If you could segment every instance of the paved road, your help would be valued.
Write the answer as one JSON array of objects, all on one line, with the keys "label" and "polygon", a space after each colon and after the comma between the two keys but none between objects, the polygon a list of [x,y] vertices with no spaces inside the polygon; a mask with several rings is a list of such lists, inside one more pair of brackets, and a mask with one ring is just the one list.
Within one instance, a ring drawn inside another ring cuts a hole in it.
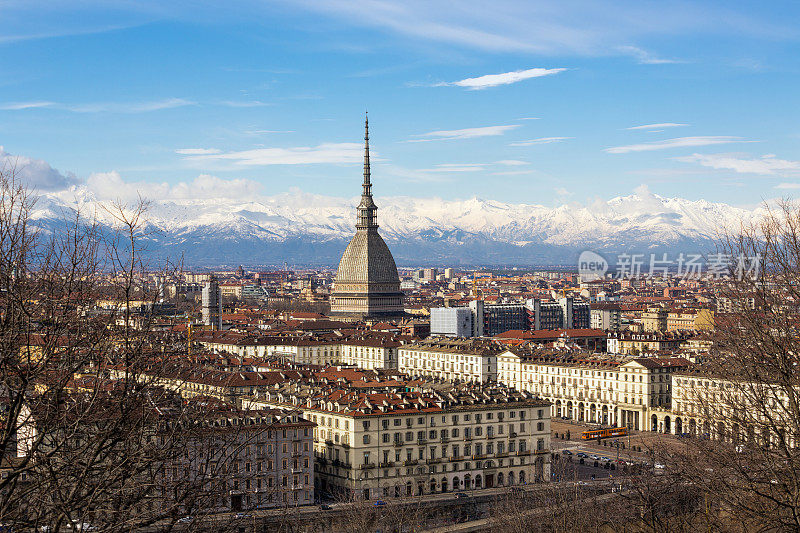
[{"label": "paved road", "polygon": [[[491,531],[495,525],[495,519],[490,517],[464,523],[449,525],[431,529],[423,530],[428,533],[474,533],[484,531]],[[600,502],[612,499],[618,497],[624,493],[619,492],[617,493],[607,493],[588,497],[584,501],[591,501]],[[546,508],[536,508],[521,513],[525,517],[534,517],[541,514],[551,512],[551,510]]]},{"label": "paved road", "polygon": [[[324,516],[334,518],[338,515],[344,515],[349,511],[363,505],[363,503],[341,503],[333,505],[331,510],[323,511],[316,505],[284,509],[259,510],[247,513],[246,517],[236,519],[237,513],[222,513],[194,518],[192,526],[207,526],[214,531],[223,527],[227,528],[254,526],[269,521],[280,522],[288,517],[292,521],[310,521]],[[445,507],[472,504],[480,516],[488,514],[497,497],[510,492],[510,488],[495,488],[472,491],[465,491],[467,498],[456,498],[455,493],[446,493],[426,495],[422,498],[418,497],[385,499],[387,506],[413,506],[420,505]],[[528,485],[523,487],[523,491],[530,492],[546,488],[575,486],[575,481]],[[608,480],[603,480],[591,482],[580,481],[589,487],[608,488]],[[182,524],[177,524],[177,530],[183,529]],[[160,530],[157,526],[150,529],[152,531]]]}]

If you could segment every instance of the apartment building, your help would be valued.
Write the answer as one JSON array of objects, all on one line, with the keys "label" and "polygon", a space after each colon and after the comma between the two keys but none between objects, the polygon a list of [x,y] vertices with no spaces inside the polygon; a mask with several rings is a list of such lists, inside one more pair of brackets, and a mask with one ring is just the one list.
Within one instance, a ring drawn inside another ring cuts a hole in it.
[{"label": "apartment building", "polygon": [[590,313],[590,327],[593,329],[601,329],[605,331],[618,331],[621,327],[621,308],[614,304],[596,303],[592,305]]},{"label": "apartment building", "polygon": [[403,344],[397,340],[382,338],[366,337],[351,338],[341,343],[339,347],[338,361],[345,365],[355,365],[363,369],[398,369],[398,363],[399,351]]},{"label": "apartment building", "polygon": [[576,329],[590,328],[590,315],[591,309],[589,303],[577,301],[572,297],[562,297],[555,301],[536,299],[531,299],[526,302],[525,306],[528,316],[529,328],[533,330]]},{"label": "apartment building", "polygon": [[641,317],[642,328],[644,332],[663,332],[667,330],[667,321],[669,310],[663,307],[649,307],[646,311],[642,312]]},{"label": "apartment building", "polygon": [[671,373],[688,368],[689,361],[682,358],[655,358],[594,355],[585,352],[564,350],[560,351],[531,350],[526,347],[517,347],[508,350],[498,355],[498,382],[547,400],[552,403],[554,416],[565,416],[575,420],[606,425],[622,425],[641,430],[651,430],[647,423],[649,413],[654,410],[669,409],[671,398]]},{"label": "apartment building", "polygon": [[[295,370],[265,371],[227,371],[196,364],[186,360],[175,360],[164,362],[156,362],[147,367],[138,370],[140,380],[175,392],[184,399],[201,398],[211,398],[237,405],[242,397],[256,394],[259,390],[271,387],[278,383],[302,378],[309,373]],[[110,367],[108,371],[110,379],[123,379],[126,373],[123,367]]]},{"label": "apartment building", "polygon": [[685,309],[673,309],[667,314],[666,331],[709,331],[714,329],[715,324],[714,313],[711,309],[702,308],[698,309],[689,308]]},{"label": "apartment building", "polygon": [[607,340],[607,352],[614,354],[619,354],[636,355],[656,352],[675,351],[679,349],[683,343],[692,337],[692,333],[683,331],[663,332],[652,332],[648,333],[625,331],[609,332]]},{"label": "apartment building", "polygon": [[[185,513],[183,495],[190,490],[193,504],[211,512],[226,512],[313,504],[315,498],[314,487],[313,423],[294,412],[275,409],[243,411],[230,404],[213,398],[197,397],[178,406],[161,398],[158,405],[142,406],[159,413],[144,417],[149,421],[141,429],[142,442],[159,443],[160,449],[175,451],[146,460],[148,468],[139,473],[142,483],[151,484],[155,489],[139,504],[143,510],[168,509],[175,505]],[[62,435],[59,427],[52,427],[52,412],[39,412],[43,404],[26,405],[20,414],[16,455],[21,458],[31,455],[31,479],[49,475],[54,462],[75,460],[62,444],[68,441],[76,447],[98,435],[94,425],[121,414],[113,407],[114,395],[90,399],[83,394],[65,396],[58,405],[65,413],[55,420],[65,424]],[[39,444],[34,455],[31,451],[44,423],[49,424],[46,431],[50,438]],[[86,409],[98,411],[95,417],[69,416],[72,411],[84,413]],[[38,461],[45,456],[46,460],[39,470]]]},{"label": "apartment building", "polygon": [[483,383],[497,380],[497,354],[503,351],[503,344],[485,339],[454,339],[442,337],[436,337],[403,346],[398,350],[398,370],[409,375],[461,381]]},{"label": "apartment building", "polygon": [[389,380],[364,382],[362,373],[329,369],[326,373],[328,379],[302,385],[292,384],[265,392],[247,403],[254,408],[273,407],[294,408],[318,425],[314,433],[317,462],[317,490],[321,493],[366,499],[415,495],[521,484],[549,480],[550,422],[550,403],[498,385],[455,385],[451,383]]},{"label": "apartment building", "polygon": [[277,359],[298,364],[323,365],[355,365],[367,369],[383,368],[390,369],[397,369],[398,349],[410,338],[399,336],[375,335],[365,333],[346,337],[331,335],[327,338],[311,338],[295,336],[246,337],[237,334],[221,335],[208,333],[197,336],[196,341],[206,348],[217,353],[224,352],[246,358]]},{"label": "apartment building", "polygon": [[473,336],[480,337],[484,336],[489,337],[496,335],[505,331],[516,329],[528,329],[528,320],[527,313],[523,304],[487,304],[482,300],[474,300],[469,303],[469,308],[472,312],[473,316]]},{"label": "apartment building", "polygon": [[748,445],[769,447],[786,445],[790,447],[798,446],[797,435],[793,433],[797,423],[793,416],[793,409],[787,406],[789,401],[786,389],[770,383],[746,382],[736,382],[705,371],[700,366],[676,373],[673,378],[674,386],[673,392],[674,398],[672,411],[651,422],[658,425],[660,431],[681,435],[687,433],[692,435]]}]

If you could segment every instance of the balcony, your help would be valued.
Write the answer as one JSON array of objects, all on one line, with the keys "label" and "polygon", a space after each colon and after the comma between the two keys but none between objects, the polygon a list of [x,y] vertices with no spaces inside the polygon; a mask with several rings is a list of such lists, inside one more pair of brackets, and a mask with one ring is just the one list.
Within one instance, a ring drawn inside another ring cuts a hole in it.
[{"label": "balcony", "polygon": [[497,438],[497,436],[493,434],[487,434],[486,437],[488,439],[493,439]]},{"label": "balcony", "polygon": [[440,441],[443,442],[449,442],[451,438],[443,436],[441,438],[440,436]]},{"label": "balcony", "polygon": [[464,439],[464,440],[469,441],[473,440],[473,437],[471,436],[466,436],[465,434]]},{"label": "balcony", "polygon": [[380,467],[383,468],[389,468],[394,466],[394,462],[390,461],[388,462],[384,462],[380,463]]},{"label": "balcony", "polygon": [[403,441],[395,440],[393,443],[394,446],[396,447],[400,447],[404,446],[404,442]]},{"label": "balcony", "polygon": [[416,465],[418,464],[418,460],[407,460],[402,463],[406,466],[411,466]]},{"label": "balcony", "polygon": [[422,437],[424,438],[418,439],[417,440],[417,444],[419,445],[427,443],[427,440],[429,439]]},{"label": "balcony", "polygon": [[333,440],[331,439],[326,439],[325,442],[326,445],[329,446],[333,446],[334,444]]},{"label": "balcony", "polygon": [[375,467],[375,464],[373,463],[363,463],[360,468],[363,470],[366,469],[371,469]]},{"label": "balcony", "polygon": [[443,460],[441,459],[428,459],[427,461],[426,459],[426,464],[437,464],[441,462]]},{"label": "balcony", "polygon": [[450,461],[459,461],[463,460],[464,457],[459,455],[455,455],[450,457]]},{"label": "balcony", "polygon": [[509,434],[509,438],[516,438],[518,436],[517,432],[512,432]]},{"label": "balcony", "polygon": [[303,472],[303,469],[301,468],[291,468],[290,471],[293,474],[299,474]]},{"label": "balcony", "polygon": [[528,450],[521,451],[523,450],[516,452],[516,455],[521,456],[526,456],[531,455],[531,452]]},{"label": "balcony", "polygon": [[301,457],[303,454],[303,452],[299,451],[294,451],[291,453],[291,457]]}]

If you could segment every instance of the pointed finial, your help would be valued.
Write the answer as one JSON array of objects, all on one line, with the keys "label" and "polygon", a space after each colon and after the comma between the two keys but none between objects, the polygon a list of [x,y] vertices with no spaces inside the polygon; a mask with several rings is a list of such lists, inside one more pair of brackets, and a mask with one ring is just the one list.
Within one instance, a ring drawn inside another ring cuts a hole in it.
[{"label": "pointed finial", "polygon": [[364,184],[364,188],[363,195],[371,195],[370,176],[369,144],[368,116],[366,111],[365,114],[365,142],[364,163],[363,170]]}]

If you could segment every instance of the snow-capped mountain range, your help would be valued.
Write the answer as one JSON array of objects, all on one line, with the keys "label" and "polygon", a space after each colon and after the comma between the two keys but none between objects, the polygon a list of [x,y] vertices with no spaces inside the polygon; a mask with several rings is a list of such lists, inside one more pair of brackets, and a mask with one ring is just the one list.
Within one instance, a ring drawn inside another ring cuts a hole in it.
[{"label": "snow-capped mountain range", "polygon": [[[380,231],[400,265],[445,264],[478,265],[528,265],[573,264],[581,250],[592,250],[607,254],[630,252],[709,252],[720,234],[761,217],[762,208],[749,210],[720,203],[661,197],[642,188],[632,195],[584,205],[565,204],[555,208],[532,204],[512,204],[475,198],[464,200],[423,199],[406,197],[378,198]],[[148,251],[159,256],[182,257],[187,265],[196,266],[302,264],[335,266],[354,230],[356,198],[344,199],[294,191],[274,196],[262,196],[251,199],[152,200],[146,215],[149,224]],[[91,191],[80,185],[64,191],[41,195],[32,214],[40,226],[52,226],[78,210],[85,216],[94,216],[102,224],[111,224],[111,217]]]}]

